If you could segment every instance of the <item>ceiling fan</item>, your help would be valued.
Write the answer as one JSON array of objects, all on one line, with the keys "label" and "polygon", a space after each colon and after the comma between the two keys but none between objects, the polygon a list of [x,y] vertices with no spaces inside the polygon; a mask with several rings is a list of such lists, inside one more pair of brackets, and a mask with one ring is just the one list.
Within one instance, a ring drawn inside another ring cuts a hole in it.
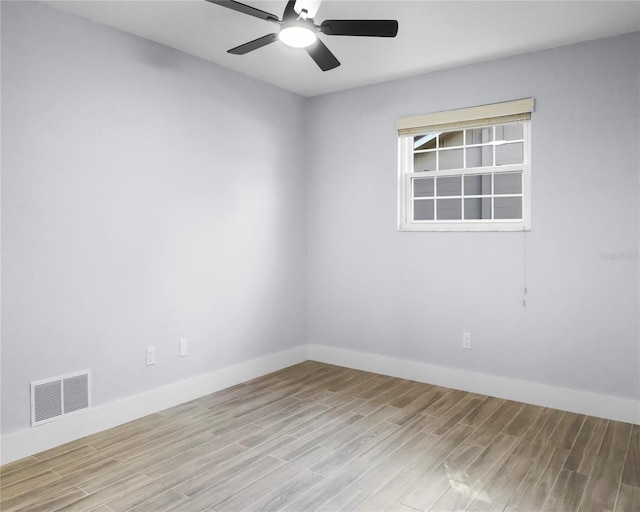
[{"label": "ceiling fan", "polygon": [[230,54],[243,55],[279,40],[285,44],[297,48],[304,48],[319,67],[325,72],[341,65],[338,60],[316,34],[321,33],[326,35],[347,36],[396,37],[399,23],[395,20],[325,20],[320,25],[316,25],[313,19],[321,2],[317,0],[288,0],[281,19],[275,15],[236,1],[228,0],[206,0],[233,10],[280,25],[279,31],[261,37],[228,50]]}]

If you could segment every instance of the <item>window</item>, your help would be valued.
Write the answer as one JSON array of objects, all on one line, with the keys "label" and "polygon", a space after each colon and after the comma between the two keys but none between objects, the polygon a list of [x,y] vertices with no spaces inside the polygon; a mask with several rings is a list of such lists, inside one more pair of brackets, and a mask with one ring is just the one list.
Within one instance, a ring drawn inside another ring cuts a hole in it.
[{"label": "window", "polygon": [[530,119],[533,108],[533,98],[508,102],[403,118],[398,121],[399,147],[399,231],[512,231],[530,230]]}]

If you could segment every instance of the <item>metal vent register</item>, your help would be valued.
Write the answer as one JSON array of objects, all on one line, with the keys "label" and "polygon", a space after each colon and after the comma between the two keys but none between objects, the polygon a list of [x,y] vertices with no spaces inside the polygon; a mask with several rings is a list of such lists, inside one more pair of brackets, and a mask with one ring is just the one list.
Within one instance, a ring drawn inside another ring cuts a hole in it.
[{"label": "metal vent register", "polygon": [[85,371],[31,383],[31,427],[57,419],[77,411],[89,408],[91,404],[91,381],[90,370]]}]

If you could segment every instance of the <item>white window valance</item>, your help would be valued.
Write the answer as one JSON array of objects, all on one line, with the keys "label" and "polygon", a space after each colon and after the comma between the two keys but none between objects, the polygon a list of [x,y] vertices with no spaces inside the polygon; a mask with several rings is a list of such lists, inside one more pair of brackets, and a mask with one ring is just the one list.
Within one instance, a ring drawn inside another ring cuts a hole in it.
[{"label": "white window valance", "polygon": [[534,109],[534,98],[526,98],[517,100],[433,113],[404,117],[397,120],[398,135],[403,136],[416,135],[431,132],[436,132],[503,123],[529,120]]}]

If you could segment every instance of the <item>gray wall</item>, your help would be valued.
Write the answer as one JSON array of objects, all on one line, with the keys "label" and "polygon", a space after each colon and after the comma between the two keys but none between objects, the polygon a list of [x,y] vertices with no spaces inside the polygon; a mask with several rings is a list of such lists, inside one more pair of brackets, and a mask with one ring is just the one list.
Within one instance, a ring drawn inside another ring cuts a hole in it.
[{"label": "gray wall", "polygon": [[[639,305],[639,174],[639,34],[593,42],[406,79],[307,100],[174,51],[35,3],[2,3],[2,435],[28,427],[29,382],[88,368],[93,369],[95,406],[308,342],[640,399]],[[527,97],[537,98],[533,122],[533,231],[529,233],[402,233],[396,232],[397,117]],[[158,365],[144,367],[144,347],[157,347]],[[177,358],[177,339],[188,337],[191,355]],[[460,350],[462,330],[472,332],[473,350]],[[520,305],[525,281],[529,289],[527,308]],[[603,257],[627,252],[632,258]]]},{"label": "gray wall", "polygon": [[[303,98],[147,41],[129,36],[37,3],[2,2],[2,429],[3,435],[29,426],[29,382],[85,369],[93,370],[94,406],[305,343],[306,339],[306,191],[303,152],[294,142],[306,126]],[[145,367],[145,346],[156,345],[158,365]],[[178,358],[178,338],[189,338],[190,356]]]},{"label": "gray wall", "polygon": [[[309,104],[309,342],[479,372],[640,399],[639,286],[639,75],[640,33],[454,69],[315,98]],[[532,232],[527,233],[417,233],[396,231],[397,149],[395,121],[399,117],[516,99],[534,96],[537,108],[532,118]],[[472,351],[460,350],[463,330],[472,333]],[[521,305],[524,282],[528,287],[527,307]],[[602,257],[613,252],[625,259]]]}]

